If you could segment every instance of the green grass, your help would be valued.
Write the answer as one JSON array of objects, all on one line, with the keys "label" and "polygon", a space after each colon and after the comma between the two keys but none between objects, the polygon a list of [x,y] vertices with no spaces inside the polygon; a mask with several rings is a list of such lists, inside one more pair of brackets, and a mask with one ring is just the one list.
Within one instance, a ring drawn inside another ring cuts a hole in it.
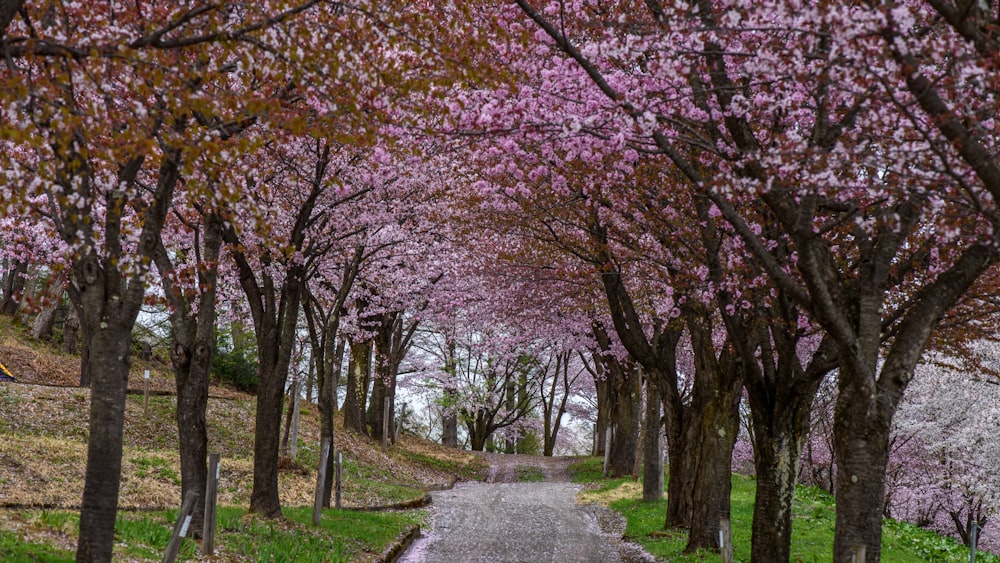
[{"label": "green grass", "polygon": [[287,522],[278,523],[247,517],[244,510],[231,508],[219,509],[219,543],[231,554],[254,557],[257,561],[280,562],[305,562],[348,561],[362,554],[377,554],[394,541],[410,526],[426,524],[427,511],[371,513],[324,509],[318,529],[312,526],[312,510],[309,506],[284,509]]},{"label": "green grass", "polygon": [[421,464],[429,468],[435,469],[453,475],[457,475],[466,480],[475,481],[481,481],[485,479],[488,473],[489,465],[477,458],[474,463],[468,464],[464,464],[453,460],[440,458],[406,450],[400,450],[400,453],[407,459]]},{"label": "green grass", "polygon": [[517,466],[516,469],[518,482],[541,482],[546,480],[546,477],[540,468],[532,466]]},{"label": "green grass", "polygon": [[181,484],[181,478],[177,471],[172,467],[170,462],[163,458],[153,454],[147,455],[139,455],[129,460],[136,466],[136,476],[140,478],[154,478],[160,480],[167,480],[178,486]]},{"label": "green grass", "polygon": [[600,493],[611,491],[618,488],[625,483],[634,481],[631,476],[615,478],[603,478],[603,460],[600,458],[583,458],[581,461],[571,464],[568,468],[572,481],[578,483],[584,483],[588,485],[588,490]]},{"label": "green grass", "polygon": [[418,499],[424,494],[421,488],[412,485],[392,482],[393,476],[389,471],[372,465],[361,465],[345,456],[343,463],[343,478],[344,486],[350,488],[353,494],[359,493],[366,498],[378,498],[381,502],[390,504]]},{"label": "green grass", "polygon": [[[312,526],[312,507],[285,508],[285,521],[271,521],[249,516],[244,508],[219,507],[216,544],[228,553],[264,562],[304,562],[349,561],[365,555],[379,554],[412,525],[426,525],[428,513],[423,510],[373,513],[341,510],[323,510],[319,528]],[[120,513],[115,528],[115,559],[160,561],[169,541],[178,510],[172,510],[138,513]],[[74,560],[74,553],[47,544],[26,542],[14,532],[0,531],[0,562],[69,562]],[[26,511],[25,518],[35,529],[46,529],[74,536],[78,533],[79,518],[76,512],[56,510]],[[178,560],[188,560],[196,558],[198,547],[192,539],[184,539]]]},{"label": "green grass", "polygon": [[26,543],[14,532],[0,530],[0,561],[15,563],[42,562],[47,563],[67,563],[75,560],[74,553],[45,544]]},{"label": "green grass", "polygon": [[[177,518],[178,510],[171,510],[148,513],[120,513],[117,519],[115,529],[116,542],[120,545],[123,553],[131,557],[151,559],[161,559],[171,537],[174,523]],[[194,557],[197,551],[197,547],[191,539],[185,539],[182,544],[178,559],[184,560]]]},{"label": "green grass", "polygon": [[[331,537],[348,545],[355,544],[367,552],[379,553],[389,544],[401,535],[411,525],[426,526],[429,512],[423,510],[388,512],[358,512],[330,509],[324,510],[319,527]],[[289,509],[285,511],[286,518],[304,525],[311,525],[312,509],[307,507]]]},{"label": "green grass", "polygon": [[[663,530],[667,501],[643,502],[638,494],[631,494],[626,497],[609,501],[608,506],[625,516],[628,523],[624,535],[658,558],[678,562],[713,562],[722,560],[718,554],[705,552],[683,553],[688,535],[682,530]],[[792,563],[815,563],[829,561],[832,555],[835,514],[834,498],[822,489],[799,486],[793,506]],[[886,520],[883,525],[882,561],[889,563],[916,563],[928,561],[961,563],[969,561],[969,550],[955,540],[904,522]],[[755,479],[734,474],[732,478],[731,513],[734,561],[748,561],[750,557],[750,537],[755,489]],[[588,491],[607,492],[609,498],[615,498],[614,492],[632,479],[605,479],[601,477],[602,459],[592,458],[571,465],[569,469],[574,481],[588,484]],[[979,551],[976,561],[983,563],[1000,563],[1000,557]]]}]

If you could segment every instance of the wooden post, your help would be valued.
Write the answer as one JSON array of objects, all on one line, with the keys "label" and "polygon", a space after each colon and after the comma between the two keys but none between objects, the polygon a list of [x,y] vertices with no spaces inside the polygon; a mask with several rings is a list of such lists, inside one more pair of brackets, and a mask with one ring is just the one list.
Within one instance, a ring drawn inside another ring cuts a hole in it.
[{"label": "wooden post", "polygon": [[342,452],[337,453],[335,468],[335,508],[339,509],[341,508],[342,490]]},{"label": "wooden post", "polygon": [[214,538],[216,523],[218,481],[220,472],[220,453],[211,453],[209,456],[209,464],[206,487],[202,539],[202,555],[212,555],[214,552]]},{"label": "wooden post", "polygon": [[144,418],[148,418],[148,406],[149,392],[150,372],[147,368],[144,372],[144,395],[143,404],[144,414]]},{"label": "wooden post", "polygon": [[293,460],[297,460],[297,442],[299,426],[300,410],[300,385],[297,380],[294,386],[295,392],[293,398],[293,412],[290,442],[290,456]]},{"label": "wooden post", "polygon": [[722,563],[733,563],[733,548],[731,538],[731,521],[727,518],[720,519],[719,537],[720,541],[719,543],[721,559]]},{"label": "wooden post", "polygon": [[863,545],[857,545],[852,548],[852,563],[866,563],[866,546],[862,544]]},{"label": "wooden post", "polygon": [[315,497],[313,515],[313,525],[319,525],[322,511],[324,487],[327,465],[330,453],[330,438],[324,438],[322,442],[317,481],[315,492]]},{"label": "wooden post", "polygon": [[407,405],[404,401],[401,405],[401,412],[400,416],[397,420],[394,431],[393,442],[397,443],[401,434],[402,424],[406,414],[406,409]]},{"label": "wooden post", "polygon": [[605,431],[605,449],[602,473],[602,476],[606,478],[608,476],[608,472],[610,453],[610,444],[612,433],[610,424]]},{"label": "wooden post", "polygon": [[973,520],[970,526],[969,534],[970,554],[970,563],[975,563],[976,559],[977,543],[978,522],[975,520]]},{"label": "wooden post", "polygon": [[163,559],[163,563],[173,563],[176,559],[183,541],[187,534],[190,526],[192,512],[198,496],[195,491],[188,491],[183,501],[182,506],[175,524],[171,538],[168,543]]},{"label": "wooden post", "polygon": [[384,400],[382,426],[382,445],[387,446],[389,442],[389,436],[388,438],[389,429],[390,411],[389,413],[390,405],[390,398],[385,396]]}]

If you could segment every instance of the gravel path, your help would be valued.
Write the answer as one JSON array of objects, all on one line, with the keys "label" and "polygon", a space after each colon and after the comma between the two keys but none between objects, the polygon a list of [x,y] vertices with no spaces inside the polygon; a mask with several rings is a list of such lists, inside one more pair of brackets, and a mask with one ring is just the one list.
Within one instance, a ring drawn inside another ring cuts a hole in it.
[{"label": "gravel path", "polygon": [[[614,563],[639,560],[631,547],[619,553],[624,546],[620,539],[624,523],[608,509],[592,505],[579,505],[574,501],[578,486],[568,483],[566,467],[573,460],[496,454],[486,456],[491,470],[486,483],[461,483],[451,490],[432,493],[433,514],[430,532],[418,539],[399,560],[406,563],[469,562],[577,562]],[[549,480],[545,482],[515,482],[525,468],[537,468]]]}]

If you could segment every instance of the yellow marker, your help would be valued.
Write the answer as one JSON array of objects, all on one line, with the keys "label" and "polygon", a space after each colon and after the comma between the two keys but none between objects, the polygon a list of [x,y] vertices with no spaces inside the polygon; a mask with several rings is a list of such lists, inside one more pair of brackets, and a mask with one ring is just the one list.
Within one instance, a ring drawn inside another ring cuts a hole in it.
[{"label": "yellow marker", "polygon": [[0,372],[1,372],[8,377],[13,380],[16,381],[16,379],[8,369],[8,368],[1,363],[0,364]]}]

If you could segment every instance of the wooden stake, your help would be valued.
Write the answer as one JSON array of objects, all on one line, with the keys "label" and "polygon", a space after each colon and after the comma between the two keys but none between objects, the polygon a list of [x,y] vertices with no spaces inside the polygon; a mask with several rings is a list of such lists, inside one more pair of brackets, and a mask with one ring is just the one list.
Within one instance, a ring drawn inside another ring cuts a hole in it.
[{"label": "wooden stake", "polygon": [[389,441],[388,437],[390,413],[389,414],[390,402],[390,398],[385,396],[384,403],[382,425],[382,445],[387,446]]},{"label": "wooden stake", "polygon": [[605,448],[605,452],[603,470],[603,476],[606,477],[608,476],[608,471],[611,452],[611,445],[613,434],[612,430],[612,426],[609,424],[606,430]]},{"label": "wooden stake", "polygon": [[407,405],[404,401],[401,406],[401,413],[396,423],[393,438],[393,443],[398,443],[399,437],[401,434],[402,424],[404,419],[406,415],[406,409]]},{"label": "wooden stake", "polygon": [[143,404],[144,414],[144,418],[148,418],[148,406],[149,392],[150,372],[147,368],[144,372],[144,397]]},{"label": "wooden stake", "polygon": [[342,490],[342,453],[338,451],[335,466],[335,506],[338,510],[341,508]]},{"label": "wooden stake", "polygon": [[727,518],[721,518],[720,523],[719,535],[720,537],[720,551],[722,563],[733,563],[733,548],[731,538],[731,521]]},{"label": "wooden stake", "polygon": [[208,477],[206,485],[206,492],[202,538],[202,555],[212,555],[214,552],[214,537],[216,525],[217,499],[218,483],[220,468],[220,453],[211,453],[209,456]]},{"label": "wooden stake", "polygon": [[163,559],[163,563],[174,563],[184,540],[189,530],[191,519],[191,515],[198,496],[195,491],[188,491],[183,501],[182,506],[173,530],[172,536],[168,543]]},{"label": "wooden stake", "polygon": [[317,483],[315,491],[315,495],[313,515],[313,525],[319,525],[322,511],[324,486],[326,474],[327,465],[330,453],[330,439],[325,437],[322,441],[321,454],[319,463]]}]

